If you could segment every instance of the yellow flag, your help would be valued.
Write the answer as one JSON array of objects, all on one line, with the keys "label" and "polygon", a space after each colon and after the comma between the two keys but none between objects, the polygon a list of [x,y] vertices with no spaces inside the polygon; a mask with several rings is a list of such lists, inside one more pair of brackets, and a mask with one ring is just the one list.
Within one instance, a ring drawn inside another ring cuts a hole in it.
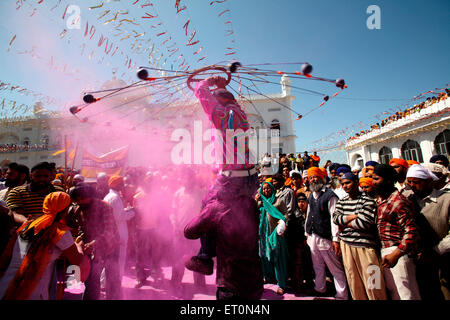
[{"label": "yellow flag", "polygon": [[70,145],[71,145],[70,140],[67,140],[67,146],[66,144],[65,148],[59,150],[53,153],[52,156],[56,156],[65,152],[66,152],[66,149],[69,149]]},{"label": "yellow flag", "polygon": [[60,150],[59,150],[53,153],[52,156],[56,156],[60,154],[65,152],[66,150],[67,149],[62,149]]}]

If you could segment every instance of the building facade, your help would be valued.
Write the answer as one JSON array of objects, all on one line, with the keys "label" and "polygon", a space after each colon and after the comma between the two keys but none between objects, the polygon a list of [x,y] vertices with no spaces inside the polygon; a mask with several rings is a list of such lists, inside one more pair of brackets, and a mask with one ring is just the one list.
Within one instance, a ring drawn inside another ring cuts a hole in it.
[{"label": "building facade", "polygon": [[[130,166],[143,165],[149,160],[139,156],[143,151],[143,146],[147,144],[164,145],[152,154],[167,159],[175,142],[159,143],[170,141],[171,133],[178,128],[184,128],[192,132],[196,121],[202,121],[204,130],[210,127],[201,107],[196,99],[184,103],[166,104],[154,104],[145,88],[131,90],[125,94],[118,95],[90,106],[78,114],[80,119],[85,118],[84,122],[77,119],[66,110],[55,116],[36,111],[34,115],[26,118],[7,119],[6,125],[0,127],[0,167],[4,168],[9,162],[18,162],[30,166],[42,161],[54,162],[59,166],[64,166],[65,160],[64,152],[54,157],[52,153],[63,148],[66,137],[73,146],[79,144],[88,149],[90,153],[100,155],[141,139],[142,143],[131,143],[128,162]],[[272,143],[272,137],[257,137],[266,140],[269,148],[258,150],[258,160],[264,152],[274,153],[294,153],[296,137],[293,124],[294,116],[292,110],[292,103],[295,97],[291,95],[289,78],[285,75],[281,79],[281,93],[265,95],[246,95],[238,100],[247,113],[250,124],[257,136],[260,129],[273,129],[276,133],[276,143]],[[102,90],[124,87],[127,83],[114,77],[102,86]],[[79,151],[74,165],[77,168],[81,162],[82,152]]]},{"label": "building facade", "polygon": [[350,140],[346,143],[345,148],[349,165],[353,167],[357,165],[363,167],[365,163],[370,160],[387,164],[391,158],[402,158],[406,160],[414,160],[420,163],[428,162],[431,157],[436,154],[443,154],[448,157],[450,153],[450,99],[446,99],[438,102],[413,114],[410,114],[383,127],[372,131],[355,139]]}]

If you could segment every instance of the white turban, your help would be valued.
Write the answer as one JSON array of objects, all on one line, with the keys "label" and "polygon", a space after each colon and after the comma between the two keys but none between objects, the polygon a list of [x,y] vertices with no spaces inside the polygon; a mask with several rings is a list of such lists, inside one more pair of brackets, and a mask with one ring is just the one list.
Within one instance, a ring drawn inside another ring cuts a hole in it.
[{"label": "white turban", "polygon": [[416,178],[425,180],[432,179],[433,181],[437,181],[438,179],[431,171],[421,165],[415,164],[411,166],[410,166],[407,173],[407,178]]},{"label": "white turban", "polygon": [[448,175],[449,173],[449,171],[442,165],[435,163],[425,163],[422,165],[433,173],[441,173],[444,175]]},{"label": "white turban", "polygon": [[107,177],[107,174],[104,172],[99,172],[97,175],[97,179],[99,179],[103,177]]},{"label": "white turban", "polygon": [[303,179],[307,178],[307,172],[305,169],[303,172],[302,178],[303,176]]},{"label": "white turban", "polygon": [[84,181],[84,177],[82,175],[78,174],[76,174],[73,179],[76,180]]},{"label": "white turban", "polygon": [[291,178],[293,173],[298,173],[296,174],[302,175],[302,173],[296,170],[291,170],[289,174],[289,175]]}]

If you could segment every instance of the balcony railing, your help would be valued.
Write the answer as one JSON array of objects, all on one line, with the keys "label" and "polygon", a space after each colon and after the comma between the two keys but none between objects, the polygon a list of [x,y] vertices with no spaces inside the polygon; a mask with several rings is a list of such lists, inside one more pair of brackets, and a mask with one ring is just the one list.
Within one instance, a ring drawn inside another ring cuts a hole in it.
[{"label": "balcony railing", "polygon": [[0,145],[0,153],[13,153],[28,152],[49,151],[55,151],[62,148],[61,146],[55,145],[48,145],[44,144],[40,145],[24,145],[6,144],[2,144],[4,145]]},{"label": "balcony railing", "polygon": [[435,103],[427,108],[422,109],[418,112],[412,113],[398,120],[392,122],[378,129],[374,129],[367,133],[356,138],[349,140],[346,144],[346,148],[350,148],[355,145],[359,144],[370,139],[384,134],[404,126],[410,125],[418,121],[430,118],[433,114],[441,112],[449,108],[450,104],[449,98]]}]

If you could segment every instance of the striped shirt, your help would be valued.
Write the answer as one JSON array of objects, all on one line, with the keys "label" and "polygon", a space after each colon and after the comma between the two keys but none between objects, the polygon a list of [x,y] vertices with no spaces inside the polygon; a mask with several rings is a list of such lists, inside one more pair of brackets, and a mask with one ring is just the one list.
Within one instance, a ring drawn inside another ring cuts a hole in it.
[{"label": "striped shirt", "polygon": [[39,217],[43,214],[43,203],[46,196],[50,193],[56,191],[52,185],[47,193],[41,193],[30,190],[30,184],[17,187],[11,190],[7,198],[6,202],[8,207],[11,211],[15,211],[21,208],[24,212],[24,216],[32,215],[32,219],[35,219]]},{"label": "striped shirt", "polygon": [[[333,216],[333,222],[340,227],[339,238],[346,243],[353,246],[372,247],[378,247],[378,241],[376,225],[376,201],[365,193],[360,193],[355,199],[351,199],[348,195],[338,201],[336,205],[336,209]],[[346,226],[348,223],[348,215],[356,215],[358,217],[350,222],[350,226]]]}]

